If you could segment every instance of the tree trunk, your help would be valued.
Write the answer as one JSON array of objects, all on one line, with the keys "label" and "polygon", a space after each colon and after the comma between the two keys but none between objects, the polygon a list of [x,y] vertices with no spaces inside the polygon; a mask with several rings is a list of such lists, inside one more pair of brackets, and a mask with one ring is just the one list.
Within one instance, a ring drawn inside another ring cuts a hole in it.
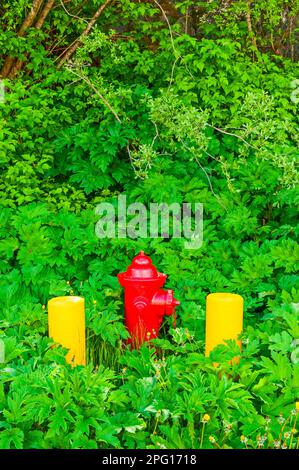
[{"label": "tree trunk", "polygon": [[[34,26],[37,29],[41,29],[45,21],[55,2],[55,0],[48,0],[41,12]],[[22,68],[24,63],[21,59],[17,59],[13,64],[7,76],[9,78],[14,78]]]},{"label": "tree trunk", "polygon": [[252,45],[256,48],[257,48],[257,44],[255,35],[253,30],[252,23],[250,6],[250,2],[247,2],[246,18],[247,26],[248,31],[251,38]]},{"label": "tree trunk", "polygon": [[[24,36],[27,29],[31,27],[35,19],[44,0],[34,0],[33,3],[32,7],[29,13],[23,22],[17,34],[20,38]],[[8,77],[13,66],[15,59],[15,58],[8,56],[5,60],[0,73],[0,77],[4,78]]]},{"label": "tree trunk", "polygon": [[36,30],[37,29],[41,29],[49,13],[54,5],[55,1],[56,0],[48,0],[41,13],[35,25]]}]

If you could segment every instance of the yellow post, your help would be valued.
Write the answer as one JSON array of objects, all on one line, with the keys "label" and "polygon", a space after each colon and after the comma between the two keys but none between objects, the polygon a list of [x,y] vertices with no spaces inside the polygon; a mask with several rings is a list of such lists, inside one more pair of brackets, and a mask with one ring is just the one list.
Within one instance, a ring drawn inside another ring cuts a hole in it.
[{"label": "yellow post", "polygon": [[240,295],[228,293],[212,293],[207,296],[206,303],[206,332],[205,355],[209,356],[210,352],[218,345],[224,343],[225,340],[236,340],[241,350],[241,342],[238,338],[242,331],[243,325],[243,299]]},{"label": "yellow post", "polygon": [[72,365],[86,365],[85,325],[84,298],[73,296],[64,296],[51,299],[48,303],[48,317],[49,335],[53,340],[69,350],[66,356],[67,362]]}]

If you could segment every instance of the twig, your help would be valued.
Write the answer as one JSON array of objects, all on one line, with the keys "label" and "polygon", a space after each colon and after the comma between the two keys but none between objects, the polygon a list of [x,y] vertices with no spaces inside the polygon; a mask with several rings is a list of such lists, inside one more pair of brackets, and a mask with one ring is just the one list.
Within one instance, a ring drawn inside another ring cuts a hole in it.
[{"label": "twig", "polygon": [[206,155],[212,159],[219,163],[221,161],[215,157],[205,150],[203,150]]},{"label": "twig", "polygon": [[[226,207],[224,205],[217,194],[215,192],[213,188],[211,180],[208,174],[205,169],[201,164],[197,157],[195,155],[194,158],[195,161],[198,165],[205,175],[207,179],[210,189],[213,195],[218,201],[221,206],[227,211]],[[191,153],[192,153],[192,151],[181,139],[180,141],[181,143],[185,149]],[[203,149],[204,153],[205,153],[212,158],[217,161],[217,159],[204,150]]]},{"label": "twig", "polygon": [[173,82],[174,78],[174,71],[177,63],[180,59],[182,57],[177,57],[173,63],[171,71],[171,75],[170,80],[168,87],[168,92]]},{"label": "twig", "polygon": [[154,121],[153,123],[155,127],[156,133],[152,141],[151,146],[153,147],[154,144],[157,138],[160,137],[157,125]]},{"label": "twig", "polygon": [[[67,35],[64,35],[66,36],[62,36],[56,43],[54,43],[48,51],[47,55],[49,55],[52,51],[56,49],[59,44],[64,41],[67,37]],[[54,59],[53,61],[56,62],[66,51],[75,41],[74,41],[66,48],[64,47],[61,54]],[[78,12],[76,13],[80,13],[82,11],[83,7],[86,2],[86,0],[82,3],[82,4]],[[70,19],[68,23],[66,24],[66,28],[67,30],[70,23],[71,25],[72,19]],[[64,6],[66,3],[70,3],[74,0],[65,0],[64,2]],[[92,18],[86,18],[86,20],[90,20]],[[72,17],[72,16],[69,12],[70,18],[73,18]],[[84,21],[85,21],[82,17],[81,19]],[[54,9],[56,8],[54,5]]]},{"label": "twig", "polygon": [[[223,209],[227,212],[227,208],[226,207],[222,202],[220,198],[214,191],[212,185],[211,180],[209,176],[204,168],[200,163],[197,157],[194,157],[194,158],[196,162],[204,173],[205,174],[209,184],[210,188],[211,191],[214,196]],[[214,158],[216,161],[215,157],[211,157]]]},{"label": "twig", "polygon": [[[59,44],[64,41],[67,37],[67,35],[65,35],[63,36],[51,45],[52,46],[48,49],[47,54],[47,56],[52,53],[55,49],[57,49]],[[63,50],[65,50],[64,48]]]},{"label": "twig", "polygon": [[89,85],[89,86],[94,92],[101,100],[114,116],[117,121],[121,124],[122,122],[116,112],[110,104],[93,84],[85,75],[81,75],[79,74],[69,67],[67,68],[70,72],[78,77],[82,80]]},{"label": "twig", "polygon": [[[66,51],[68,51],[71,47],[77,43],[78,39],[77,37],[67,48],[63,49],[63,50],[59,56],[58,56],[54,59],[54,63],[55,62],[59,59],[65,55]],[[59,65],[58,63],[58,68],[60,68]]]},{"label": "twig", "polygon": [[168,18],[165,11],[161,5],[159,4],[157,0],[152,0],[155,4],[160,10],[167,25],[169,30],[170,38],[173,51],[175,58],[175,60],[172,66],[170,82],[168,87],[168,91],[169,90],[172,84],[173,80],[175,67],[178,61],[182,58],[180,54],[178,54],[178,52],[175,46],[174,41],[172,29]]},{"label": "twig", "polygon": [[221,133],[231,136],[235,137],[242,141],[247,145],[252,148],[256,150],[260,150],[259,149],[248,142],[242,137],[236,134],[228,132],[224,130],[214,126],[208,123],[206,123],[206,125]]},{"label": "twig", "polygon": [[67,10],[63,1],[61,0],[60,1],[61,5],[67,15],[73,18],[75,18],[83,21],[87,23],[88,25],[88,21],[89,20],[93,19],[91,18],[85,19],[78,16],[72,14]]},{"label": "twig", "polygon": [[78,38],[66,49],[59,62],[57,68],[61,68],[64,63],[68,60],[69,60],[81,43],[83,37],[86,37],[89,33],[98,19],[101,15],[106,7],[115,0],[106,0],[98,9],[91,19],[88,23],[85,29],[82,33],[79,38]]},{"label": "twig", "polygon": [[[211,189],[212,194],[216,197],[217,197],[213,189],[213,187],[209,176],[204,168],[201,164],[196,156],[194,156],[194,159],[205,175],[208,181],[210,189]],[[192,151],[181,139],[180,141],[183,146],[188,152],[192,153]]]},{"label": "twig", "polygon": [[70,86],[71,86],[79,81],[83,80],[82,79],[81,77],[71,82],[66,84],[65,87]]},{"label": "twig", "polygon": [[136,171],[135,168],[132,156],[130,149],[129,144],[127,144],[126,149],[127,149],[127,153],[128,153],[131,165],[134,172]]},{"label": "twig", "polygon": [[216,198],[217,196],[214,191],[213,188],[210,177],[209,176],[204,168],[199,161],[197,157],[194,157],[194,159],[205,175],[208,181],[210,189],[212,193]]},{"label": "twig", "polygon": [[165,11],[161,5],[159,4],[157,0],[152,0],[160,10],[167,24],[169,30],[171,41],[172,46],[175,56],[177,53],[174,42],[172,29],[169,21]]}]

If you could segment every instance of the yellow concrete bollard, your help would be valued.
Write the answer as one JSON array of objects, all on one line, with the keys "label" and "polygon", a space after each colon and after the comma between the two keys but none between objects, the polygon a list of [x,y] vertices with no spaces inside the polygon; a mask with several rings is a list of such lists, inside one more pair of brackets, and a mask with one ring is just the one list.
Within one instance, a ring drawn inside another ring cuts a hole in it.
[{"label": "yellow concrete bollard", "polygon": [[239,294],[225,293],[212,293],[207,296],[206,303],[206,332],[205,355],[209,356],[210,352],[218,345],[223,343],[227,340],[236,340],[241,350],[241,342],[237,337],[242,333],[243,323],[243,299]]},{"label": "yellow concrete bollard", "polygon": [[64,296],[51,299],[48,303],[48,317],[49,335],[53,340],[69,350],[66,356],[67,362],[72,365],[86,365],[86,350],[85,327],[84,298],[73,296]]}]

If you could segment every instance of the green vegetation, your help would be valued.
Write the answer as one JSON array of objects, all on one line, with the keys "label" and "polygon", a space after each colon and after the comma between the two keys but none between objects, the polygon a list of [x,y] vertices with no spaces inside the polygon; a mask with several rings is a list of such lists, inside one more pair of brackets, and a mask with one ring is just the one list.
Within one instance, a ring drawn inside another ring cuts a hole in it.
[{"label": "green vegetation", "polygon": [[[5,93],[0,105],[0,255],[0,338],[5,344],[5,362],[0,365],[0,448],[298,448],[299,376],[298,349],[299,328],[298,261],[298,175],[296,164],[298,153],[298,74],[296,41],[298,1],[154,1],[45,1],[16,0],[1,2],[0,63]],[[204,242],[199,250],[186,250],[180,239],[97,239],[94,230],[97,219],[95,208],[100,201],[116,203],[118,194],[126,194],[128,202],[200,202],[204,204]],[[171,319],[166,320],[154,348],[145,346],[136,352],[122,346],[127,334],[123,324],[123,298],[116,276],[142,248],[168,277],[167,285],[180,301],[176,329]],[[72,293],[86,297],[89,366],[73,368],[66,364],[62,347],[54,348],[47,336],[47,299]],[[228,362],[236,353],[234,344],[217,348],[210,359],[204,357],[205,296],[216,291],[239,292],[245,299],[245,321],[242,356],[239,365]],[[214,361],[223,363],[216,369]]]}]

